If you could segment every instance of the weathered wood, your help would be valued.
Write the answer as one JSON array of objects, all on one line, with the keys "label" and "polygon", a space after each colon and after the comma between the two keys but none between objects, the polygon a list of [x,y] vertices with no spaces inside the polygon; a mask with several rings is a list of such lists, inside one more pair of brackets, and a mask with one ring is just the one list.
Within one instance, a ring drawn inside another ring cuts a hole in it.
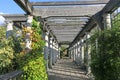
[{"label": "weathered wood", "polygon": [[[120,3],[120,0],[110,0],[107,5],[103,8],[102,11],[99,12],[100,12],[94,15],[92,18],[94,18],[91,20],[86,24],[85,28],[83,28],[83,30],[79,32],[79,34],[76,36],[76,38],[72,41],[75,42],[75,40],[77,40],[79,37],[82,37],[85,34],[85,32],[90,31],[91,29],[94,28],[95,25],[96,25],[96,23],[100,26],[101,29],[103,29],[103,23],[102,23],[103,18],[102,18],[106,13],[112,13],[117,8],[117,9]],[[93,21],[96,20],[96,21]],[[93,19],[95,19],[93,20]],[[96,22],[96,23],[95,22]]]},{"label": "weathered wood", "polygon": [[61,45],[63,44],[64,46],[65,44],[68,45],[71,43],[68,41],[63,41],[58,43]]},{"label": "weathered wood", "polygon": [[27,18],[25,14],[1,14],[5,19],[7,21],[22,21],[20,22],[25,21],[27,20]]},{"label": "weathered wood", "polygon": [[82,29],[74,30],[70,29],[66,30],[62,29],[64,30],[51,30],[54,32],[59,32],[57,33],[62,32],[78,32]]},{"label": "weathered wood", "polygon": [[61,25],[59,26],[64,25],[83,25],[87,23],[84,21],[50,21],[45,23],[48,25],[53,26]]},{"label": "weathered wood", "polygon": [[69,31],[67,32],[72,31],[78,31],[82,29],[83,28],[78,28],[76,29],[72,28],[74,29],[70,28],[63,29],[65,28],[61,29],[53,29],[51,30],[56,32],[59,31]]},{"label": "weathered wood", "polygon": [[83,16],[88,15],[89,16],[93,15],[99,11],[104,7],[104,5],[92,6],[85,5],[87,6],[83,5],[85,6],[73,6],[75,7],[71,6],[57,7],[37,7],[33,8],[33,14],[37,16],[45,17],[56,16]]},{"label": "weathered wood", "polygon": [[47,24],[47,26],[79,26],[83,27],[85,24],[86,23],[82,24],[71,23],[69,24],[64,24],[58,23],[54,24],[50,23],[52,24]]},{"label": "weathered wood", "polygon": [[58,37],[67,38],[74,38],[76,36],[74,35],[57,35],[57,39]]},{"label": "weathered wood", "polygon": [[[77,34],[79,32],[75,31],[77,32],[72,32],[66,31],[61,33],[66,34]],[[55,34],[59,33],[56,31],[57,32],[52,32]]]},{"label": "weathered wood", "polygon": [[88,20],[90,16],[73,16],[75,17],[71,16],[59,16],[61,17],[58,16],[54,17],[56,16],[52,17],[49,17],[44,20],[49,21],[88,21]]},{"label": "weathered wood", "polygon": [[95,0],[93,1],[71,1],[67,2],[69,1],[65,2],[66,1],[62,2],[31,2],[32,6],[58,6],[71,5],[92,5],[101,4],[105,4],[110,0]]},{"label": "weathered wood", "polygon": [[60,38],[56,38],[58,39],[58,44],[60,42],[64,42],[62,41],[66,42],[67,41],[72,42],[74,38],[66,38],[62,39]]},{"label": "weathered wood", "polygon": [[75,37],[76,33],[53,33],[56,35],[74,35]]},{"label": "weathered wood", "polygon": [[55,36],[52,31],[47,27],[49,26],[46,26],[44,22],[42,23],[44,28],[43,31],[48,32],[49,32],[49,36],[53,38],[57,41],[56,37]]},{"label": "weathered wood", "polygon": [[9,80],[19,77],[23,74],[23,71],[15,71],[2,75],[0,75],[0,80]]},{"label": "weathered wood", "polygon": [[119,5],[120,7],[120,0],[110,0],[106,6],[104,7],[102,11],[103,11],[103,15],[106,13],[111,13],[112,12],[117,8],[118,8]]},{"label": "weathered wood", "polygon": [[79,29],[83,28],[84,25],[77,25],[73,26],[50,26],[49,25],[50,29],[55,30],[60,30],[65,29],[63,30],[70,29]]},{"label": "weathered wood", "polygon": [[78,34],[74,39],[71,44],[71,45],[79,39],[84,36],[86,32],[88,32],[93,28],[94,28],[96,24],[94,20],[92,19],[90,20],[89,21],[85,26]]},{"label": "weathered wood", "polygon": [[32,14],[32,7],[28,0],[14,0],[27,14]]}]

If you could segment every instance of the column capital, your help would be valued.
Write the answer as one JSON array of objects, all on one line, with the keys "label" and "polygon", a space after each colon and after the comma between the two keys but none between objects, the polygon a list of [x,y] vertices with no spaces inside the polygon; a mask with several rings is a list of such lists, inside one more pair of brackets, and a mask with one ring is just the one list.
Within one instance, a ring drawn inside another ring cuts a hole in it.
[{"label": "column capital", "polygon": [[108,18],[110,15],[110,13],[107,13],[102,16],[104,18]]},{"label": "column capital", "polygon": [[13,23],[14,22],[10,21],[5,22],[7,23],[7,31],[13,30]]}]

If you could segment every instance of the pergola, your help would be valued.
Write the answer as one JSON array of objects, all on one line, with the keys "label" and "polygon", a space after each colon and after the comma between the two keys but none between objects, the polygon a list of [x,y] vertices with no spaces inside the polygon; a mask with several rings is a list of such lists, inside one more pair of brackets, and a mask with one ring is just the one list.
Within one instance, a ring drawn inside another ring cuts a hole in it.
[{"label": "pergola", "polygon": [[54,35],[58,43],[65,43],[70,44],[75,38],[85,27],[91,19],[91,17],[97,13],[102,10],[105,5],[109,0],[102,0],[86,1],[76,1],[60,2],[31,2],[27,0],[14,0],[26,13],[32,15],[37,16],[41,16],[41,18],[43,18],[44,25],[45,29],[51,33],[53,35]]},{"label": "pergola", "polygon": [[[19,27],[19,28],[27,22],[28,26],[31,27],[29,21],[30,20],[31,22],[31,16],[38,16],[40,21],[43,25],[43,32],[44,38],[46,42],[45,51],[44,50],[45,59],[48,60],[48,55],[50,56],[49,59],[50,66],[49,67],[51,68],[53,63],[54,64],[56,60],[57,62],[57,55],[58,57],[60,52],[59,47],[60,45],[65,44],[69,45],[68,49],[67,47],[69,54],[69,56],[73,58],[73,60],[77,62],[78,64],[83,65],[85,60],[87,61],[86,65],[88,73],[89,71],[89,62],[90,54],[89,45],[87,41],[87,39],[91,36],[90,33],[91,32],[93,28],[97,27],[101,30],[107,29],[111,28],[111,19],[110,15],[114,10],[120,6],[120,0],[94,0],[80,1],[82,0],[76,1],[71,1],[53,2],[31,2],[28,0],[13,0],[27,13],[25,14],[12,14],[14,15],[9,14],[5,15],[7,14],[2,15],[6,18],[6,21],[11,21],[15,23],[13,24]],[[86,53],[85,51],[86,48]],[[79,57],[79,62],[78,60]]]}]

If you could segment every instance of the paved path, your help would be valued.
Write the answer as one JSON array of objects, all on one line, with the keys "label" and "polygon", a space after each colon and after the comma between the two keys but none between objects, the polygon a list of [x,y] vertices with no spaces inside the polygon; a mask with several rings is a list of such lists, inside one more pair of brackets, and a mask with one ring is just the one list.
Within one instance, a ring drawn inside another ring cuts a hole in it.
[{"label": "paved path", "polygon": [[88,77],[86,76],[84,71],[80,69],[80,67],[76,65],[76,64],[72,62],[72,60],[68,58],[66,58],[59,60],[53,67],[53,69],[48,70],[49,77],[48,75],[49,80],[88,80]]}]

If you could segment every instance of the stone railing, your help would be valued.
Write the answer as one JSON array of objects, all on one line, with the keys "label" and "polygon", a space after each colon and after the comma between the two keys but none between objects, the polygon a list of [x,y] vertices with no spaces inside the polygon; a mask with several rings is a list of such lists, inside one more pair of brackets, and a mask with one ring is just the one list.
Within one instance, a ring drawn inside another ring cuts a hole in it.
[{"label": "stone railing", "polygon": [[22,79],[23,73],[23,71],[12,71],[14,72],[7,73],[3,75],[0,75],[0,80],[24,80]]}]

